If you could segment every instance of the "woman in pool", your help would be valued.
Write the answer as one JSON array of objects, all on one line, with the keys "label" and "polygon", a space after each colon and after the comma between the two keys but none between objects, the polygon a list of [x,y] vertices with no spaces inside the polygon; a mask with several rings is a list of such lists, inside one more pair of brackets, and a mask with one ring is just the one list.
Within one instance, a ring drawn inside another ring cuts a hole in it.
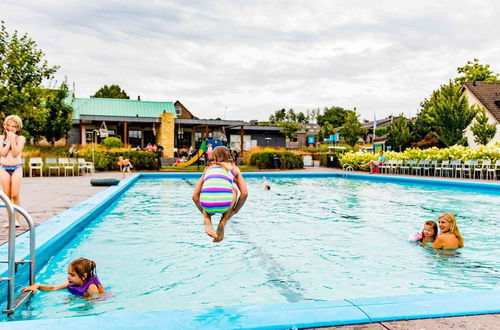
[{"label": "woman in pool", "polygon": [[438,224],[440,232],[433,244],[429,247],[423,242],[419,243],[423,246],[427,248],[442,249],[455,249],[464,247],[464,241],[461,235],[457,225],[455,216],[450,213],[442,213],[438,218]]},{"label": "woman in pool", "polygon": [[67,275],[68,282],[57,285],[48,285],[36,284],[23,288],[23,292],[28,291],[33,291],[34,294],[38,289],[42,291],[54,291],[64,289],[66,289],[74,295],[86,298],[93,298],[105,292],[104,291],[103,287],[96,274],[96,264],[94,261],[84,258],[79,258],[71,262],[71,263],[68,267],[68,277]]},{"label": "woman in pool", "polygon": [[[223,146],[219,146],[213,150],[214,160],[206,169],[196,186],[192,197],[194,202],[204,217],[205,230],[208,235],[213,238],[213,242],[220,242],[224,237],[224,231],[227,221],[235,214],[239,211],[246,201],[248,195],[246,183],[239,168],[234,163],[229,149]],[[211,218],[215,213],[221,213],[222,215],[216,231],[214,230]],[[239,191],[239,198],[238,192],[232,183],[235,183]]]},{"label": "woman in pool", "polygon": [[423,242],[427,244],[432,243],[435,241],[438,233],[438,227],[435,221],[428,221],[424,222],[424,226],[421,232],[418,232],[413,235],[410,239],[411,241],[421,243]]},{"label": "woman in pool", "polygon": [[[19,131],[22,127],[22,122],[19,116],[11,115],[6,117],[3,124],[4,134],[0,136],[0,178],[3,191],[12,201],[15,205],[20,205],[20,191],[22,175],[22,165],[21,154],[26,140],[23,136],[19,135]],[[16,227],[20,226],[18,219],[18,214],[16,214]],[[3,227],[9,227],[8,223]]]}]

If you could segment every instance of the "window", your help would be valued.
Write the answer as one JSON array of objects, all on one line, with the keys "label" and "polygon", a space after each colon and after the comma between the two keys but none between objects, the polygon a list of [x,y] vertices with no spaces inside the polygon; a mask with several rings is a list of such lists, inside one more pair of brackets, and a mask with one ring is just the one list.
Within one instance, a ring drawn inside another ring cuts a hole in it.
[{"label": "window", "polygon": [[142,148],[142,131],[138,130],[131,130],[127,133],[129,133],[128,140],[128,144],[129,144],[134,147],[138,146]]},{"label": "window", "polygon": [[182,110],[180,106],[175,106],[176,115],[180,115],[182,114]]}]

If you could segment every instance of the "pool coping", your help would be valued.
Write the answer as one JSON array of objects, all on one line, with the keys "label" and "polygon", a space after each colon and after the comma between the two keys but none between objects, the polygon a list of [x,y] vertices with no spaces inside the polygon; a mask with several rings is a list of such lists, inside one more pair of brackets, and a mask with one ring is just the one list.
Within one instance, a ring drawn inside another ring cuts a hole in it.
[{"label": "pool coping", "polygon": [[[349,299],[321,302],[231,307],[217,307],[204,309],[90,316],[82,316],[77,318],[45,319],[8,322],[9,326],[20,324],[54,328],[71,326],[78,328],[78,324],[84,317],[86,329],[93,322],[101,328],[112,328],[119,324],[134,327],[152,327],[159,324],[171,324],[173,328],[202,328],[232,329],[236,328],[267,329],[278,329],[294,327],[310,327],[437,317],[500,313],[500,290],[477,290],[472,291],[417,295]],[[36,227],[37,241],[37,272],[43,267],[59,248],[68,242],[99,213],[106,208],[141,177],[150,178],[199,178],[201,173],[139,173],[121,181],[118,186],[112,186],[52,218]],[[455,186],[455,187],[482,188],[500,192],[500,184],[419,178],[413,178],[338,172],[332,173],[299,173],[256,172],[244,173],[245,177],[277,177],[290,178],[343,177],[362,180]],[[29,233],[25,233],[16,238],[16,259],[27,258],[29,249]],[[19,265],[18,277],[27,279],[16,286],[18,290],[26,284],[28,278],[26,265]],[[0,246],[0,259],[7,259],[7,243]],[[7,264],[0,264],[0,275],[7,276]],[[0,291],[5,298],[6,282],[1,282]]]}]

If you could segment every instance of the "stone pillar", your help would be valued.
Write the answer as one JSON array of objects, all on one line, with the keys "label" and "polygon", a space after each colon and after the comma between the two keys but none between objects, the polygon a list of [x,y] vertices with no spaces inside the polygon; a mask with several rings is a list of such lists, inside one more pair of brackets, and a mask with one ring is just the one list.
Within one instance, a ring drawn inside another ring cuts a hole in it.
[{"label": "stone pillar", "polygon": [[164,146],[163,153],[163,157],[170,158],[174,157],[174,127],[175,129],[174,114],[172,113],[167,113],[165,112],[160,115],[161,122],[160,127],[158,134],[158,145]]}]

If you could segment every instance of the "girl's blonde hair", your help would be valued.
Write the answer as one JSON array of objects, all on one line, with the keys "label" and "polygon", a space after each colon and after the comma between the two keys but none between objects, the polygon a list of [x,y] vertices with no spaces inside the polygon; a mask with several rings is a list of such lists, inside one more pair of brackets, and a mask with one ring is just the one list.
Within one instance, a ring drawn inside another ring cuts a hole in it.
[{"label": "girl's blonde hair", "polygon": [[13,121],[16,123],[18,130],[22,129],[22,121],[20,117],[16,115],[8,115],[4,120],[3,124],[3,128],[5,128],[8,121]]},{"label": "girl's blonde hair", "polygon": [[464,240],[458,228],[455,216],[453,214],[449,213],[443,213],[439,215],[438,220],[444,219],[445,220],[450,224],[450,232],[452,233],[458,238],[459,242],[459,246],[461,249],[464,245]]}]

